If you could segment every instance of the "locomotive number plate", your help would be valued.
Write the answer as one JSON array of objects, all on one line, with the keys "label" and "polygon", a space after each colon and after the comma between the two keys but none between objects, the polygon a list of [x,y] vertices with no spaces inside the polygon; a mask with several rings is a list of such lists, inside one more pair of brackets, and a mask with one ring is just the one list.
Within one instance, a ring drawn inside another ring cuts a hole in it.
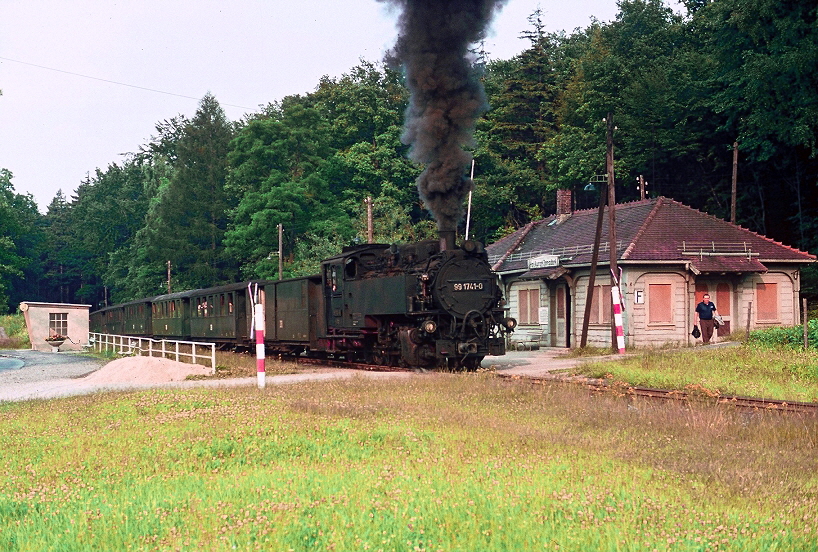
[{"label": "locomotive number plate", "polygon": [[453,290],[457,292],[458,291],[480,291],[484,290],[486,285],[484,281],[473,281],[469,282],[457,282],[453,283]]}]

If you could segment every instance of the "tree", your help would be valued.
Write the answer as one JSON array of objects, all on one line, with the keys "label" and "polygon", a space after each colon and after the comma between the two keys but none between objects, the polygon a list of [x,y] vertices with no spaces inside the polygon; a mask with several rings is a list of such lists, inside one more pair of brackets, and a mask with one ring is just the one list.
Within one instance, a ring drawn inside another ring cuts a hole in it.
[{"label": "tree", "polygon": [[[739,187],[739,217],[751,228],[806,249],[818,248],[818,240],[809,229],[818,211],[818,195],[814,191],[818,162],[818,74],[814,68],[818,52],[818,5],[812,2],[794,2],[783,0],[763,0],[751,3],[724,0],[696,9],[691,23],[701,29],[703,48],[713,53],[714,69],[711,80],[714,92],[703,100],[708,108],[722,118],[722,130],[739,143],[743,179]],[[794,224],[780,224],[785,220],[792,220]]]},{"label": "tree", "polygon": [[522,34],[530,43],[530,47],[509,62],[490,62],[487,68],[486,87],[491,108],[479,125],[476,133],[478,145],[475,158],[480,167],[481,185],[492,190],[492,196],[501,202],[493,204],[504,214],[500,220],[489,214],[487,207],[481,204],[479,195],[477,212],[481,221],[485,215],[491,218],[485,223],[492,226],[511,224],[517,226],[541,215],[547,201],[547,192],[554,189],[548,166],[540,154],[541,149],[556,130],[555,102],[557,95],[557,74],[555,70],[555,51],[554,36],[545,33],[541,10],[538,8],[529,18],[532,28]]},{"label": "tree", "polygon": [[236,203],[225,191],[227,171],[227,157],[234,131],[217,101],[210,93],[202,99],[193,118],[182,123],[177,121],[158,127],[162,136],[154,148],[147,149],[152,153],[159,153],[174,167],[166,181],[160,182],[148,211],[145,226],[138,232],[132,247],[133,259],[129,269],[133,293],[151,294],[161,292],[165,284],[158,274],[164,274],[167,261],[172,261],[177,289],[200,288],[233,281],[238,277],[236,264],[224,254],[223,239],[227,224],[227,213]]},{"label": "tree", "polygon": [[308,231],[310,219],[317,220],[316,199],[327,185],[317,171],[331,151],[326,125],[321,115],[305,98],[296,96],[287,98],[279,106],[270,106],[265,115],[252,119],[236,136],[230,158],[229,190],[242,198],[230,213],[230,226],[226,235],[227,253],[237,260],[245,277],[272,277],[277,271],[278,260],[271,257],[271,253],[278,251],[278,224],[284,225],[300,234]]},{"label": "tree", "polygon": [[43,240],[41,228],[41,217],[32,196],[15,193],[12,182],[13,174],[5,169],[0,169],[0,312],[8,312],[9,307],[15,305],[21,301],[36,298],[39,269],[39,253]]}]

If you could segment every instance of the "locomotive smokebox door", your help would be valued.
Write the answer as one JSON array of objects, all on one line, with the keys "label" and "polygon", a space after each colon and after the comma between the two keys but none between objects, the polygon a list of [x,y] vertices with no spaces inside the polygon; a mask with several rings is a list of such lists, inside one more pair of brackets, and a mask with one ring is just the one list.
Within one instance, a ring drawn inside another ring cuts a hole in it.
[{"label": "locomotive smokebox door", "polygon": [[475,273],[475,264],[467,259],[454,258],[445,264],[441,269],[434,283],[435,294],[441,305],[451,314],[461,318],[472,311],[485,312],[491,309],[496,298],[496,284],[493,277],[490,273]]}]

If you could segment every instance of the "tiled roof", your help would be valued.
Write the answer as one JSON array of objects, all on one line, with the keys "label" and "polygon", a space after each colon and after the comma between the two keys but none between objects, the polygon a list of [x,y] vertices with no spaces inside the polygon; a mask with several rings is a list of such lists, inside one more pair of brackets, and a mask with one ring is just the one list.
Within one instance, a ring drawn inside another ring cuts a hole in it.
[{"label": "tiled roof", "polygon": [[[616,249],[620,261],[678,261],[682,263],[691,262],[695,270],[702,272],[732,272],[765,271],[764,261],[813,263],[815,256],[785,245],[667,198],[659,198],[616,205]],[[553,216],[535,222],[487,247],[490,261],[498,272],[515,272],[528,270],[528,259],[547,254],[558,255],[563,266],[590,264],[592,256],[598,209],[576,211],[568,217]],[[607,264],[609,257],[608,228],[608,208],[604,213],[601,237],[600,263]]]},{"label": "tiled roof", "polygon": [[709,272],[736,272],[740,273],[747,272],[767,272],[767,267],[755,258],[730,256],[705,256],[701,257],[695,257],[691,262],[692,269],[696,272],[700,273]]}]

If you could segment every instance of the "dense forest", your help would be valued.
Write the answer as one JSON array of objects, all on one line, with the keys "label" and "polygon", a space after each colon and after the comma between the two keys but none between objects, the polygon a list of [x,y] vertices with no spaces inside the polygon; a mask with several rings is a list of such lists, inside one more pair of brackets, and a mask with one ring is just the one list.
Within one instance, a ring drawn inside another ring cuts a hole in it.
[{"label": "dense forest", "polygon": [[[605,173],[605,114],[613,113],[617,201],[639,200],[638,176],[645,176],[649,196],[663,195],[729,220],[734,142],[738,149],[738,224],[804,251],[818,252],[818,4],[812,0],[682,0],[687,14],[677,15],[659,0],[621,0],[616,20],[565,33],[546,33],[542,14],[536,11],[520,34],[527,48],[511,60],[494,60],[476,44],[473,63],[479,70],[491,108],[478,121],[474,150],[475,178],[470,235],[489,243],[529,222],[554,212],[556,189],[573,189],[576,208],[592,208],[598,195],[584,190],[594,176]],[[173,291],[257,278],[278,278],[279,254],[284,256],[284,277],[315,272],[320,259],[366,239],[366,197],[374,199],[375,240],[383,243],[432,237],[436,226],[420,201],[414,182],[422,169],[409,160],[401,136],[408,95],[401,72],[385,64],[363,60],[340,78],[323,78],[311,93],[282,98],[240,121],[228,121],[215,96],[205,95],[192,118],[180,116],[157,123],[155,135],[121,162],[96,170],[69,196],[59,192],[42,215],[31,196],[15,193],[11,171],[0,169],[0,312],[15,308],[21,300],[88,303],[94,306],[167,292],[169,269]],[[815,270],[810,270],[802,285],[816,293]],[[278,252],[278,224],[284,227],[284,251]]]}]

